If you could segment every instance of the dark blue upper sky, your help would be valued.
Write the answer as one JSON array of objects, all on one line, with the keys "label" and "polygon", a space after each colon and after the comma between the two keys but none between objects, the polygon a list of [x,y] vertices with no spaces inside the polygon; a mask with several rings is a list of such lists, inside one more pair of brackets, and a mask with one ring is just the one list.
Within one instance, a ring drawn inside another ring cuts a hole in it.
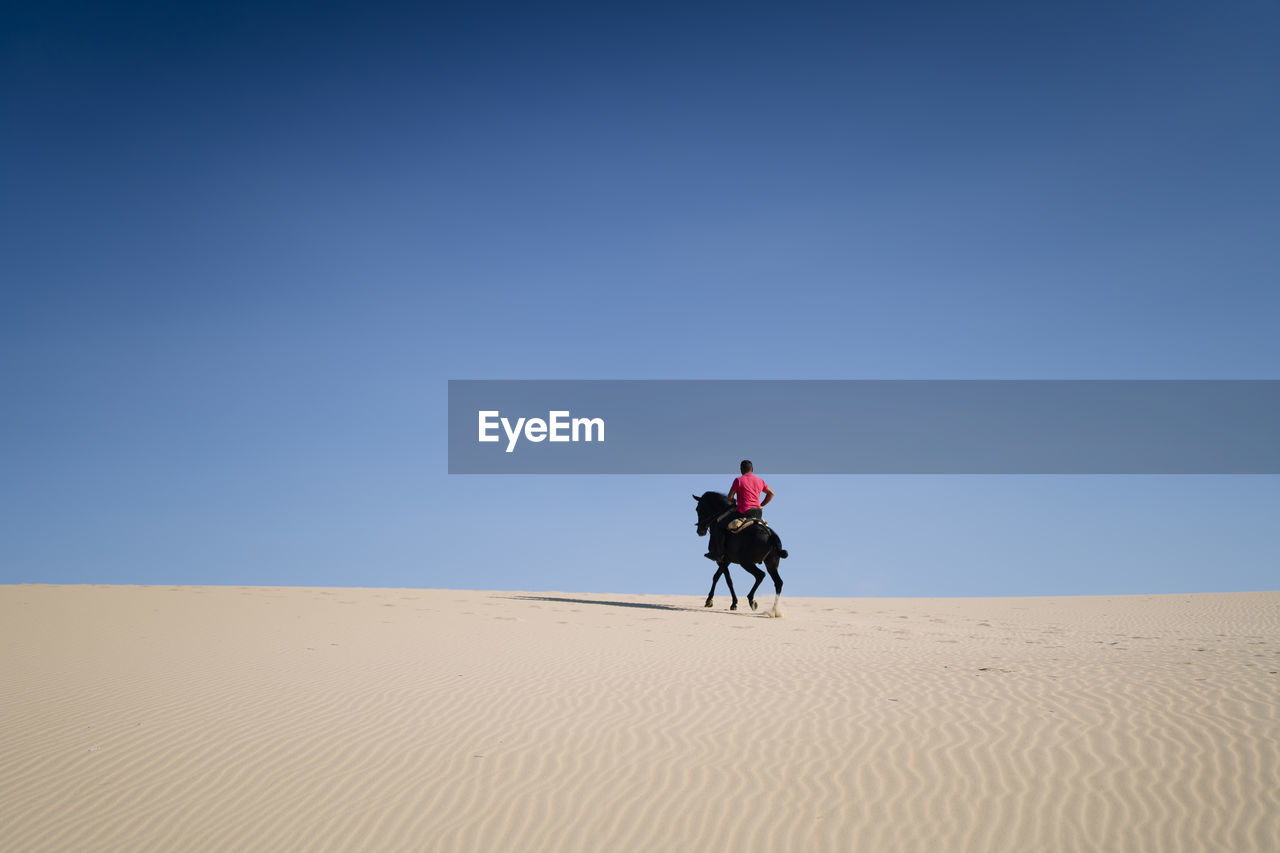
[{"label": "dark blue upper sky", "polygon": [[[686,494],[729,485],[695,478],[451,478],[444,474],[446,378],[1277,378],[1280,310],[1280,7],[1268,1],[1213,4],[911,4],[427,7],[417,4],[34,4],[0,18],[0,208],[4,270],[0,294],[0,581],[231,582],[699,591],[707,578]],[[988,594],[1274,588],[1280,547],[1276,478],[807,478],[782,479],[771,518],[792,542],[788,590],[810,594]],[[617,518],[649,516],[653,537],[619,548]],[[517,557],[489,527],[497,516],[525,546]]]}]

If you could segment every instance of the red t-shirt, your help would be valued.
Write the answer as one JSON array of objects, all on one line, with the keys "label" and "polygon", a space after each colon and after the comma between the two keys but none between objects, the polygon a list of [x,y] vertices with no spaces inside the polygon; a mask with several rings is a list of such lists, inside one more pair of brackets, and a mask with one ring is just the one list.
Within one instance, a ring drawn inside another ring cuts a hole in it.
[{"label": "red t-shirt", "polygon": [[737,509],[741,513],[745,513],[748,509],[760,506],[759,498],[761,493],[768,488],[767,484],[753,473],[749,472],[736,478],[733,482],[731,490],[736,490]]}]

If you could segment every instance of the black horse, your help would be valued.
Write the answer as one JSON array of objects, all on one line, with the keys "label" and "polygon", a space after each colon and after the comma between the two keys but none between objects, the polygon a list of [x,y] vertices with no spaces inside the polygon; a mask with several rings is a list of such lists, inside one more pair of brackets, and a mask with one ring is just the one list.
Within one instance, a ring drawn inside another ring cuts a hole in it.
[{"label": "black horse", "polygon": [[[775,602],[769,616],[780,617],[779,602],[783,584],[777,570],[781,559],[788,556],[787,551],[782,549],[778,534],[764,525],[755,524],[736,534],[724,533],[722,552],[705,605],[711,608],[718,579],[723,575],[733,597],[730,609],[737,610],[738,600],[728,568],[731,563],[736,563],[748,571],[756,581],[746,597],[753,612],[758,607],[753,596],[766,575],[757,566],[762,560],[775,585]],[[724,493],[706,492],[701,497],[694,495],[697,506],[697,534],[702,537],[713,527],[726,527],[734,515],[734,504]]]}]

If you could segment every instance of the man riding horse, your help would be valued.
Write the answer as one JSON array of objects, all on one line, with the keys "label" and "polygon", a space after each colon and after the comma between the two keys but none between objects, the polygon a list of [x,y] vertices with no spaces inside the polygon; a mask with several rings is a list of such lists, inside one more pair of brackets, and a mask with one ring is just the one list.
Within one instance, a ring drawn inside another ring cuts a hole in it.
[{"label": "man riding horse", "polygon": [[[741,475],[734,479],[728,495],[730,500],[736,499],[736,509],[731,511],[729,515],[711,528],[709,550],[704,556],[718,563],[723,555],[723,547],[725,532],[729,522],[735,519],[747,517],[762,518],[762,508],[774,498],[775,493],[764,481],[753,473],[753,463],[749,460],[743,460],[740,464]],[[762,502],[759,497],[763,493],[764,497]]]},{"label": "man riding horse", "polygon": [[[761,517],[759,495],[764,492],[766,504],[774,495],[773,491],[753,473],[750,461],[742,461],[741,466],[743,476],[735,479],[730,493],[734,498],[716,491],[692,496],[697,503],[697,535],[702,536],[711,531],[713,546],[708,556],[716,560],[717,568],[704,606],[712,607],[717,582],[723,575],[732,597],[731,610],[737,610],[738,600],[729,570],[730,563],[736,563],[753,576],[754,583],[747,595],[747,601],[753,611],[758,608],[754,596],[766,574],[757,567],[762,562],[774,582],[775,590],[774,604],[768,615],[781,616],[779,605],[783,583],[778,571],[780,561],[788,556],[776,531],[767,526]],[[730,520],[744,519],[736,532],[726,534]]]}]

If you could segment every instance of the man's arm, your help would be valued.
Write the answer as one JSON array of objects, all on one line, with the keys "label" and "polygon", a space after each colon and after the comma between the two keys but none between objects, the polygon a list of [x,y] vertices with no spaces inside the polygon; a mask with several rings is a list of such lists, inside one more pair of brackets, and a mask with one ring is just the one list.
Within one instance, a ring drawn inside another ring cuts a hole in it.
[{"label": "man's arm", "polygon": [[763,489],[765,496],[760,505],[762,509],[772,500],[775,495],[774,491],[766,485]]}]

